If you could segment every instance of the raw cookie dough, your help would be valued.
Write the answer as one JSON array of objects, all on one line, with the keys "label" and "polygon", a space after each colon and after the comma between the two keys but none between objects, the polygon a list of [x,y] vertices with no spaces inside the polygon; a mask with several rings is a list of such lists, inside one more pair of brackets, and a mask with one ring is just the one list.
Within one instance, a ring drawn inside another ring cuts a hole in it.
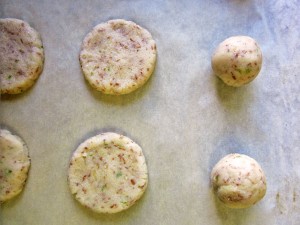
[{"label": "raw cookie dough", "polygon": [[216,164],[211,173],[211,182],[218,199],[222,201],[225,205],[231,208],[245,208],[251,206],[263,198],[266,192],[266,179],[263,171],[259,164],[252,158],[248,156],[241,154],[229,154],[223,158]]},{"label": "raw cookie dough", "polygon": [[8,18],[0,19],[0,82],[1,94],[17,94],[22,92],[31,87],[42,72],[44,59],[44,52],[41,38],[37,31],[32,28],[29,24],[21,20]]},{"label": "raw cookie dough", "polygon": [[145,159],[141,148],[129,138],[115,133],[102,133],[83,142],[74,153],[70,162],[68,176],[68,180],[71,192],[80,203],[98,213],[114,213],[122,211],[133,205],[142,195],[147,187],[148,179],[148,174]]},{"label": "raw cookie dough", "polygon": [[246,36],[235,36],[227,39],[220,43],[212,57],[212,68],[215,74],[229,86],[239,87],[250,82],[257,76],[260,71],[262,64],[262,53],[256,41],[250,37]]},{"label": "raw cookie dough", "polygon": [[28,171],[30,166],[30,160],[28,150],[24,142],[17,136],[11,134],[8,130],[1,129],[0,132],[0,203],[8,200],[19,194],[22,190],[25,184],[28,175]]},{"label": "raw cookie dough", "polygon": [[149,78],[154,70],[156,58],[156,45],[150,33],[146,30],[133,22],[120,19],[112,20],[98,25],[85,37],[80,54],[80,61],[83,73],[86,79],[92,87],[106,94],[117,95],[126,94],[131,92],[142,86]]}]

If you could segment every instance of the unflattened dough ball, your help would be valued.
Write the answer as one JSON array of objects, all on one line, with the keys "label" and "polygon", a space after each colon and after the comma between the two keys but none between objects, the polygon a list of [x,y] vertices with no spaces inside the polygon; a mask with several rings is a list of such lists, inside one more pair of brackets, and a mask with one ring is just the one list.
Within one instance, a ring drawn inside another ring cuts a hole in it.
[{"label": "unflattened dough ball", "polygon": [[127,137],[114,133],[103,133],[87,140],[80,145],[74,153],[70,162],[68,179],[71,192],[80,203],[98,213],[114,213],[122,211],[133,205],[142,195],[146,189],[148,181],[148,174],[145,159],[141,147]]},{"label": "unflattened dough ball", "polygon": [[219,44],[212,57],[212,68],[215,74],[229,86],[239,87],[250,82],[259,74],[262,64],[262,53],[257,43],[253,38],[246,36],[234,36],[225,40]]},{"label": "unflattened dough ball", "polygon": [[112,20],[98,25],[85,37],[80,54],[80,63],[85,77],[92,87],[106,94],[117,95],[126,94],[131,92],[142,86],[149,78],[154,70],[156,58],[156,45],[150,33],[146,30],[133,22],[120,19]]},{"label": "unflattened dough ball", "polygon": [[223,158],[216,164],[211,173],[211,181],[215,192],[219,200],[221,200],[227,206],[231,208],[244,208],[249,207],[257,202],[263,198],[266,192],[266,178],[264,173],[262,169],[258,163],[252,158],[248,156],[242,154],[238,154],[229,154]]},{"label": "unflattened dough ball", "polygon": [[29,24],[21,20],[8,18],[0,19],[0,82],[1,94],[17,94],[22,92],[31,87],[42,72],[44,60],[44,52],[41,38],[37,31],[32,28]]},{"label": "unflattened dough ball", "polygon": [[1,129],[0,132],[0,203],[8,200],[19,194],[22,191],[28,176],[28,172],[30,165],[30,160],[28,151],[27,147],[21,138],[17,136],[12,134],[7,130]]}]

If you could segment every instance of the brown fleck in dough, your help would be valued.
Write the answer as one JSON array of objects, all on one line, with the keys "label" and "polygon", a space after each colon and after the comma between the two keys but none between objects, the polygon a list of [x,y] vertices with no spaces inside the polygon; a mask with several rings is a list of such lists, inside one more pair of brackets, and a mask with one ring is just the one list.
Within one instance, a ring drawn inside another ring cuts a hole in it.
[{"label": "brown fleck in dough", "polygon": [[8,130],[1,129],[0,132],[0,202],[6,201],[14,197],[19,194],[22,190],[25,184],[28,175],[28,171],[30,166],[30,159],[28,154],[28,150],[24,142],[17,136],[11,134]]},{"label": "brown fleck in dough", "polygon": [[262,62],[262,53],[256,41],[250,37],[246,36],[235,36],[227,39],[220,43],[213,55],[211,61],[213,70],[216,75],[228,85],[231,86],[238,87],[248,83],[255,79],[255,78],[259,73],[261,68]]},{"label": "brown fleck in dough", "polygon": [[21,20],[8,18],[0,19],[0,80],[1,94],[17,94],[22,92],[31,87],[42,72],[44,59],[44,52],[41,38],[37,31],[32,28],[29,24]]},{"label": "brown fleck in dough", "polygon": [[211,182],[218,199],[222,201],[225,205],[231,208],[245,208],[251,206],[263,198],[266,192],[266,180],[265,175],[262,170],[259,164],[252,158],[248,156],[241,154],[229,154],[223,158],[216,164],[211,173]]},{"label": "brown fleck in dough", "polygon": [[142,195],[146,189],[148,181],[148,174],[145,160],[141,147],[127,137],[114,133],[102,133],[83,142],[74,153],[69,165],[68,180],[71,192],[80,203],[98,213],[116,213],[125,210],[135,203]]},{"label": "brown fleck in dough", "polygon": [[156,45],[150,33],[146,30],[133,22],[119,19],[102,23],[94,27],[92,31],[88,33],[83,42],[80,54],[80,61],[83,73],[86,79],[92,87],[106,94],[117,95],[126,94],[131,92],[142,86],[149,78],[153,72],[155,66],[156,56]]}]

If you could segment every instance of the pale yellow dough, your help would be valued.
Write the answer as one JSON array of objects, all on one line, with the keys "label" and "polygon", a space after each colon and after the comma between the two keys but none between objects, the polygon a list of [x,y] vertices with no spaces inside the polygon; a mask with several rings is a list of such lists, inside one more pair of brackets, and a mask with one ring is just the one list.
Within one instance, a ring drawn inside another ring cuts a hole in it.
[{"label": "pale yellow dough", "polygon": [[214,53],[212,57],[212,68],[215,74],[225,83],[230,86],[238,87],[246,84],[252,81],[259,74],[262,64],[262,53],[260,48],[257,43],[253,38],[246,36],[235,36],[227,39],[220,43]]},{"label": "pale yellow dough", "polygon": [[26,90],[32,86],[43,70],[44,56],[44,52],[41,38],[37,31],[32,28],[29,24],[21,20],[8,18],[0,19],[0,80],[1,94],[17,94]]},{"label": "pale yellow dough", "polygon": [[156,45],[150,33],[146,30],[133,22],[120,19],[110,21],[97,25],[84,39],[80,54],[80,61],[83,73],[86,79],[92,87],[106,94],[117,95],[127,94],[135,90],[145,84],[153,72],[155,66],[156,56]]},{"label": "pale yellow dough", "polygon": [[244,208],[249,207],[261,200],[264,196],[266,192],[266,178],[264,173],[262,169],[258,163],[252,158],[248,156],[241,154],[229,154],[223,158],[216,164],[211,173],[211,179],[212,185],[217,196],[220,201],[221,201],[227,206],[231,208]]},{"label": "pale yellow dough", "polygon": [[1,129],[0,132],[0,202],[6,201],[16,196],[22,191],[25,184],[27,178],[30,165],[30,160],[28,151],[27,147],[23,141],[17,136],[12,134],[7,130]]},{"label": "pale yellow dough", "polygon": [[80,203],[98,213],[116,213],[125,210],[134,204],[143,194],[146,189],[148,182],[148,174],[145,159],[141,147],[127,137],[114,133],[102,133],[83,142],[74,153],[70,162],[68,176],[68,180],[71,192]]}]

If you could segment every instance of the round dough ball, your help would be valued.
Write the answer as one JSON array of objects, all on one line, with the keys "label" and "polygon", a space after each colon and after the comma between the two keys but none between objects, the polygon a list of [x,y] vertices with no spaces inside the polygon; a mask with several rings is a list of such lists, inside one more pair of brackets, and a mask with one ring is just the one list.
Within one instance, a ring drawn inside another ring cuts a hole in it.
[{"label": "round dough ball", "polygon": [[223,158],[216,164],[211,173],[211,182],[218,199],[222,201],[227,206],[231,208],[244,208],[249,207],[257,202],[263,198],[266,192],[266,179],[263,171],[259,164],[252,158],[248,156],[241,154],[229,154]]},{"label": "round dough ball", "polygon": [[220,43],[212,57],[212,68],[215,74],[229,86],[239,87],[252,81],[259,74],[262,64],[262,53],[257,43],[253,38],[246,36],[235,36],[227,39]]},{"label": "round dough ball", "polygon": [[32,86],[43,70],[44,56],[44,52],[41,38],[38,32],[32,28],[29,24],[24,21],[16,19],[7,18],[3,19],[0,19],[0,84],[1,94],[17,94],[26,90]]},{"label": "round dough ball", "polygon": [[21,138],[17,136],[12,134],[7,130],[1,129],[0,132],[0,202],[6,201],[16,196],[22,191],[24,186],[27,179],[29,169],[30,165],[30,160],[28,151],[27,147]]},{"label": "round dough ball", "polygon": [[85,37],[80,54],[80,61],[83,73],[89,84],[97,90],[106,94],[117,95],[127,94],[135,90],[145,84],[150,77],[155,67],[156,55],[156,45],[150,33],[146,30],[133,22],[120,19],[115,20],[111,20],[105,23],[100,24],[94,27],[92,31]]},{"label": "round dough ball", "polygon": [[116,213],[125,210],[134,204],[142,195],[146,189],[148,181],[148,174],[145,159],[141,147],[127,137],[114,133],[102,133],[83,142],[74,153],[70,162],[68,177],[69,184],[71,192],[80,203],[98,213]]}]

